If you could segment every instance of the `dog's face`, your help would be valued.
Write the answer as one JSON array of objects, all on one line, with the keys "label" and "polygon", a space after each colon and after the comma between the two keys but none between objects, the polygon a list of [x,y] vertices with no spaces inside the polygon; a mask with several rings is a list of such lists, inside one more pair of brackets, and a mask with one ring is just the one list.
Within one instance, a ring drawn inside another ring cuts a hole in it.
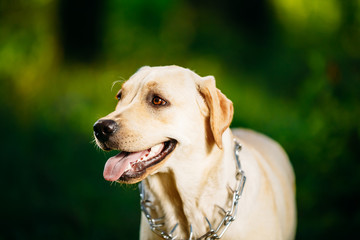
[{"label": "dog's face", "polygon": [[[94,130],[97,144],[104,150],[121,150],[119,154],[109,159],[105,165],[104,176],[106,180],[133,183],[141,181],[148,175],[154,173],[163,167],[171,167],[177,159],[173,156],[180,156],[182,152],[188,152],[207,144],[216,144],[221,148],[221,141],[217,135],[221,136],[224,130],[229,126],[232,116],[232,103],[215,88],[215,83],[213,77],[201,78],[190,70],[175,66],[168,67],[143,67],[124,83],[117,95],[118,101],[115,111],[95,123]],[[226,113],[226,117],[214,116],[217,108]]]}]

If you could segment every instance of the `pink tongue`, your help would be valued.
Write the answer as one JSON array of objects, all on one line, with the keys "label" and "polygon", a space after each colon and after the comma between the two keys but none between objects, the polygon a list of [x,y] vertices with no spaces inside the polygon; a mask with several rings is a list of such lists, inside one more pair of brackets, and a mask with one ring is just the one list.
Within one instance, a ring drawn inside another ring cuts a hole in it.
[{"label": "pink tongue", "polygon": [[105,165],[103,175],[106,181],[114,181],[118,180],[125,171],[128,166],[129,166],[130,162],[133,162],[142,157],[142,155],[146,154],[149,150],[139,151],[141,152],[128,153],[122,152],[117,155],[112,157],[108,159]]}]

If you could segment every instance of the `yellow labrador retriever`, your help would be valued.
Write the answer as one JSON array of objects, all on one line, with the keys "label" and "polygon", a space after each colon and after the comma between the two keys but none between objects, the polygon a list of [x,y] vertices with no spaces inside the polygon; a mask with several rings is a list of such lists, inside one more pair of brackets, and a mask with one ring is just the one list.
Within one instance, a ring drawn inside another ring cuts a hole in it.
[{"label": "yellow labrador retriever", "polygon": [[141,222],[140,239],[238,239],[283,240],[294,239],[296,226],[295,181],[293,171],[286,154],[278,143],[263,135],[250,130],[229,128],[233,115],[233,104],[215,87],[215,80],[213,76],[201,77],[190,70],[176,66],[142,67],[129,80],[125,82],[117,95],[118,101],[115,111],[97,121],[93,127],[97,143],[103,150],[120,150],[121,152],[107,161],[104,170],[105,180],[131,184],[141,182],[141,207],[143,212]]}]

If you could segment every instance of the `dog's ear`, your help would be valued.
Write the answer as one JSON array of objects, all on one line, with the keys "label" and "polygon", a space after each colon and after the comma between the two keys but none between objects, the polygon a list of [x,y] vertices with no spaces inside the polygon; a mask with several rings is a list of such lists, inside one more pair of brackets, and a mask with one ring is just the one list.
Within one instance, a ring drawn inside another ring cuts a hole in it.
[{"label": "dog's ear", "polygon": [[207,105],[210,111],[210,125],[211,129],[215,142],[220,149],[222,149],[222,136],[225,130],[229,127],[232,120],[234,111],[233,108],[233,104],[220,90],[216,88],[215,79],[213,76],[207,76],[198,81],[199,90],[205,99]]}]

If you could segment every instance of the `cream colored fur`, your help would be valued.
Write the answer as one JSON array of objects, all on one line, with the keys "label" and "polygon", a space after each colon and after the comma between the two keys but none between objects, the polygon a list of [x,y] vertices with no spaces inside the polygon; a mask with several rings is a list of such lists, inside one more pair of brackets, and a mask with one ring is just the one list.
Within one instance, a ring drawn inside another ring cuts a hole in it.
[{"label": "cream colored fur", "polygon": [[[279,144],[265,136],[250,130],[228,128],[232,118],[232,103],[215,86],[214,77],[201,77],[190,70],[175,66],[165,67],[143,67],[122,86],[122,97],[115,111],[104,118],[114,120],[121,126],[113,143],[113,148],[129,151],[139,151],[170,139],[177,140],[177,145],[172,154],[142,179],[145,187],[157,209],[151,214],[165,217],[165,229],[168,233],[175,224],[180,223],[175,233],[179,239],[186,239],[189,235],[189,227],[192,223],[195,237],[199,237],[209,230],[205,219],[205,215],[215,227],[223,217],[217,205],[226,209],[230,208],[231,198],[228,186],[235,187],[235,178],[234,137],[236,137],[243,147],[240,153],[240,160],[247,177],[246,185],[239,203],[237,217],[225,234],[222,239],[266,240],[294,240],[296,225],[295,182],[293,170],[284,151]],[[160,239],[150,229],[143,215],[141,221],[140,240]],[[162,108],[152,109],[148,95],[153,92],[160,95],[170,104]]]}]

